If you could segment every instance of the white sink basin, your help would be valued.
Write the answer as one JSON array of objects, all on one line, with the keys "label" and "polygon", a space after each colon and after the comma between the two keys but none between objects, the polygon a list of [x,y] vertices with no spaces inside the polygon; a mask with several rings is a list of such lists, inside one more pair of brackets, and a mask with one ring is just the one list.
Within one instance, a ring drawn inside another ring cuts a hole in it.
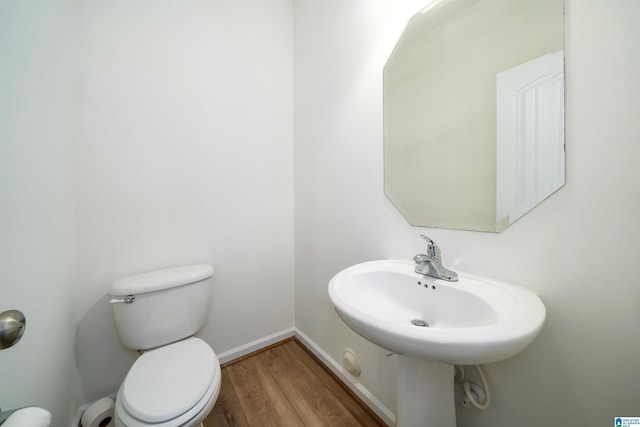
[{"label": "white sink basin", "polygon": [[546,314],[544,305],[536,294],[523,288],[473,277],[462,274],[457,282],[449,282],[424,276],[414,272],[415,263],[403,260],[381,260],[355,265],[340,272],[333,277],[329,285],[329,296],[341,318],[357,333],[374,343],[397,354],[421,357],[450,364],[482,364],[500,361],[515,355],[529,345],[542,328]]}]

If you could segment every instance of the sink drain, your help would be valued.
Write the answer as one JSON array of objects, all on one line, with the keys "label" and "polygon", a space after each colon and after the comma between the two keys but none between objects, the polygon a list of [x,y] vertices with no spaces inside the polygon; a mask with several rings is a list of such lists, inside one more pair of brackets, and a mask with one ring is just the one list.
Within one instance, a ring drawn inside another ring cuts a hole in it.
[{"label": "sink drain", "polygon": [[416,326],[424,327],[428,327],[429,325],[426,321],[418,319],[413,319],[415,320],[411,320],[411,323]]}]

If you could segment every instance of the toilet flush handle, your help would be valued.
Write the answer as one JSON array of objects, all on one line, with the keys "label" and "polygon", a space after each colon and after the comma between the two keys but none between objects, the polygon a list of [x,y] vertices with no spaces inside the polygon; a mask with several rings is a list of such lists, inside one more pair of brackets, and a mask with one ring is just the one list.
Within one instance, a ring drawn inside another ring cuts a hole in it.
[{"label": "toilet flush handle", "polygon": [[135,296],[133,295],[126,295],[128,296],[119,297],[115,297],[111,298],[109,302],[112,304],[120,303],[129,304],[135,302]]}]

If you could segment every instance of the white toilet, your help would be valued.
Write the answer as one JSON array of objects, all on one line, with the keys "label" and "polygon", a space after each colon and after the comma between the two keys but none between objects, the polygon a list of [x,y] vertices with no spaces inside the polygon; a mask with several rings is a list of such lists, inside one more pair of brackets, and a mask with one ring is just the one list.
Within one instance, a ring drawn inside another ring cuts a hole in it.
[{"label": "white toilet", "polygon": [[116,396],[115,423],[116,427],[186,427],[199,426],[212,409],[220,392],[221,382],[221,372],[218,358],[209,345],[199,338],[192,335],[204,325],[211,298],[213,267],[202,264],[167,269],[126,277],[113,282],[111,289],[113,312],[117,330],[123,344],[129,348],[144,351],[131,367]]}]

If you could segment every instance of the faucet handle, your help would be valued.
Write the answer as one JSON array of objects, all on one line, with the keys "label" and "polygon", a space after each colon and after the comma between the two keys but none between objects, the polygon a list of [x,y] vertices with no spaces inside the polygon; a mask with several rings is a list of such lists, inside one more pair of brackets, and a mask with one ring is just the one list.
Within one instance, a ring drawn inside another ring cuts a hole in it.
[{"label": "faucet handle", "polygon": [[424,254],[418,254],[414,256],[413,259],[416,264],[422,264],[428,262],[430,259],[430,257]]},{"label": "faucet handle", "polygon": [[445,280],[454,282],[458,280],[458,274],[442,266],[441,254],[440,250],[434,241],[425,235],[421,235],[427,244],[427,251],[426,255],[422,254],[418,254],[413,258],[416,264],[415,271],[421,274]]},{"label": "faucet handle", "polygon": [[432,258],[435,259],[440,258],[440,251],[438,247],[434,241],[425,235],[421,235],[422,239],[423,238],[427,244],[427,255]]}]

